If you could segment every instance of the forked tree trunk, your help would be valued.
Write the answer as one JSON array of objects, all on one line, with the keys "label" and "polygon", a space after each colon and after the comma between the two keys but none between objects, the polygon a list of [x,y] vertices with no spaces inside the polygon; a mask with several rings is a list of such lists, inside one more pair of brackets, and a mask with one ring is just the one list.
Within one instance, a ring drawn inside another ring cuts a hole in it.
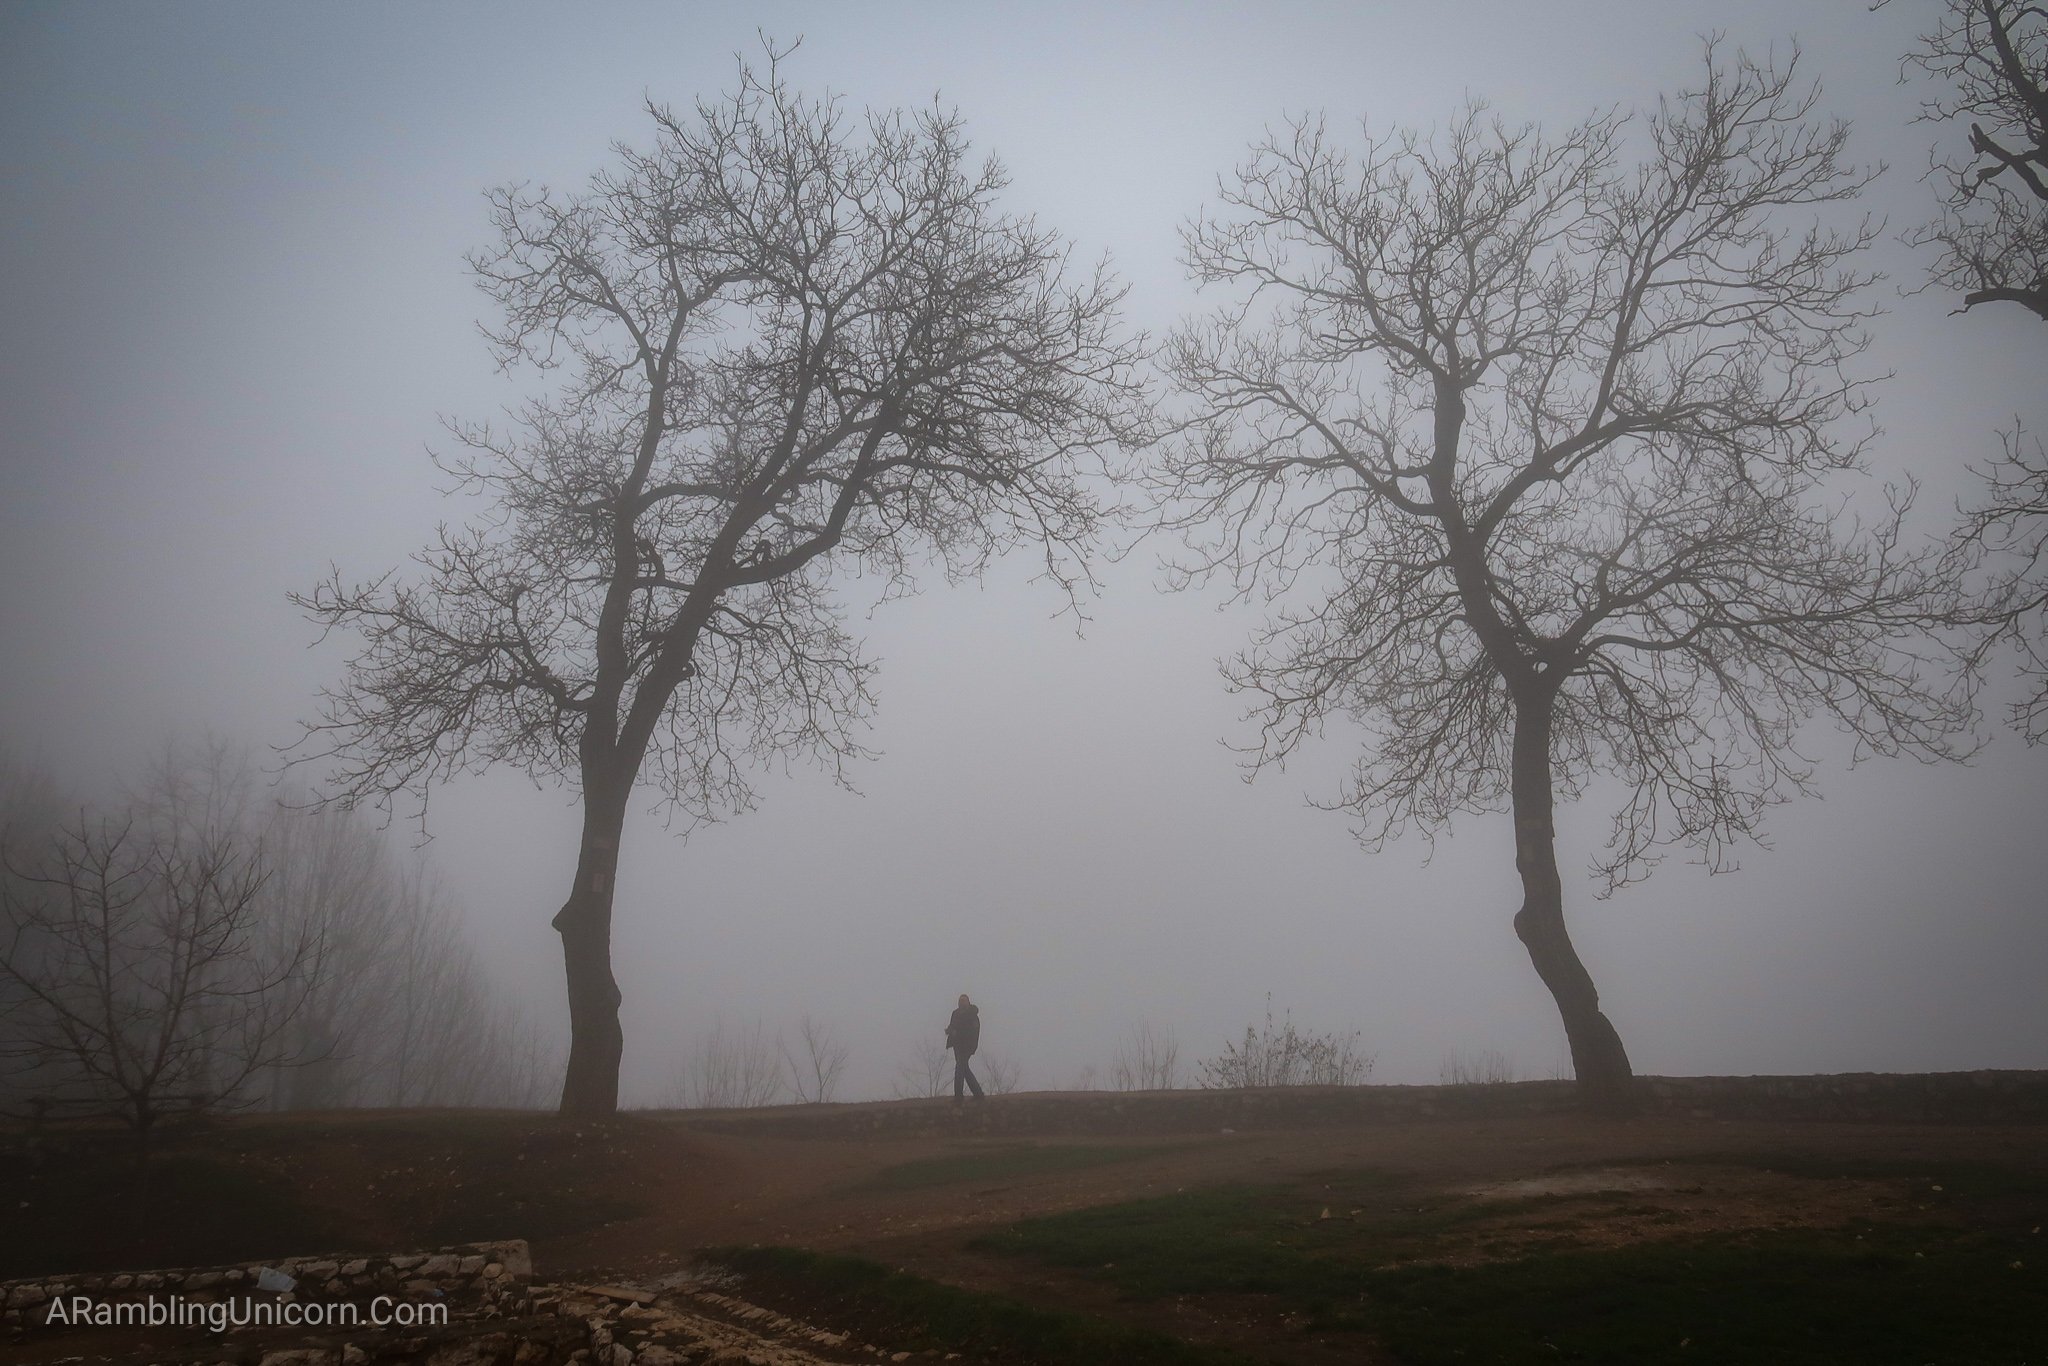
[{"label": "forked tree trunk", "polygon": [[1551,749],[1551,699],[1546,697],[1518,703],[1512,753],[1511,791],[1516,837],[1516,861],[1525,899],[1514,919],[1515,930],[1561,1013],[1583,1102],[1589,1109],[1608,1114],[1628,1114],[1637,1107],[1632,1069],[1618,1033],[1600,1008],[1597,990],[1571,942],[1564,922],[1561,881],[1556,861]]},{"label": "forked tree trunk", "polygon": [[602,1116],[616,1113],[623,1037],[619,1013],[621,995],[611,966],[610,939],[617,864],[629,784],[586,784],[582,846],[574,886],[553,924],[562,937],[571,1028],[571,1044],[559,1109],[564,1116]]}]

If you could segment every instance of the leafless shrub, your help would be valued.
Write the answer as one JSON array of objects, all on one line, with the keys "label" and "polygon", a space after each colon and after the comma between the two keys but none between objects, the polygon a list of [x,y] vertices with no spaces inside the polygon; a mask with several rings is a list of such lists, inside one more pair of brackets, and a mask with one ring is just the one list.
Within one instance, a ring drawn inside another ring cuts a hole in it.
[{"label": "leafless shrub", "polygon": [[1129,1029],[1112,1063],[1112,1088],[1119,1091],[1158,1090],[1172,1089],[1177,1079],[1178,1065],[1178,1041],[1171,1028],[1155,1031],[1150,1024],[1141,1022]]},{"label": "leafless shrub", "polygon": [[920,1041],[897,1072],[892,1084],[892,1094],[896,1099],[937,1097],[944,1094],[951,1076],[952,1055],[939,1039],[921,1035]]},{"label": "leafless shrub", "polygon": [[1497,1050],[1470,1051],[1457,1050],[1445,1055],[1439,1070],[1440,1083],[1447,1085],[1502,1085],[1519,1080],[1519,1072],[1512,1060]]},{"label": "leafless shrub", "polygon": [[753,1108],[775,1104],[780,1097],[782,1063],[776,1042],[769,1038],[758,1021],[729,1029],[721,1019],[702,1035],[677,1078],[677,1097],[689,1108]]},{"label": "leafless shrub", "polygon": [[1022,1075],[1020,1063],[1013,1057],[1005,1053],[986,1052],[976,1055],[975,1062],[980,1066],[977,1073],[989,1094],[1009,1094],[1018,1091]]},{"label": "leafless shrub", "polygon": [[848,1058],[848,1050],[836,1040],[829,1029],[806,1012],[797,1025],[798,1044],[793,1048],[785,1043],[780,1045],[783,1060],[790,1076],[791,1088],[800,1103],[821,1103],[831,1101]]},{"label": "leafless shrub", "polygon": [[1285,1086],[1346,1086],[1363,1084],[1372,1069],[1373,1058],[1359,1050],[1359,1033],[1308,1034],[1298,1030],[1287,1013],[1277,1025],[1273,1016],[1269,994],[1263,1028],[1248,1025],[1241,1042],[1226,1044],[1223,1054],[1197,1063],[1197,1075],[1203,1089],[1259,1088]]}]

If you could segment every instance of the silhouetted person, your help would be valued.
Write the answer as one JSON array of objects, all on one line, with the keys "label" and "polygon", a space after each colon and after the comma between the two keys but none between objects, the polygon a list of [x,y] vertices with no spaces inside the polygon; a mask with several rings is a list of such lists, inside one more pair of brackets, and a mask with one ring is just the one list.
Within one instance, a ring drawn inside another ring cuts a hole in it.
[{"label": "silhouetted person", "polygon": [[971,1090],[976,1098],[984,1098],[983,1090],[969,1067],[969,1060],[978,1047],[980,1023],[978,1009],[963,992],[945,1030],[946,1046],[953,1052],[955,1059],[955,1102],[963,1100],[963,1085]]}]

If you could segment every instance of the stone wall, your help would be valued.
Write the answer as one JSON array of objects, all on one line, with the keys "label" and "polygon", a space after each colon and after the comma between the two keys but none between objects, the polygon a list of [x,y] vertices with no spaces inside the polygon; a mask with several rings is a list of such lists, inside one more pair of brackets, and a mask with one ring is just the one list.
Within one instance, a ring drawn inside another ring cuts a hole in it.
[{"label": "stone wall", "polygon": [[[681,1121],[709,1131],[812,1137],[898,1136],[949,1133],[1027,1136],[1075,1134],[1168,1134],[1409,1122],[1445,1118],[1500,1118],[1577,1112],[1576,1086],[1566,1080],[1494,1084],[1109,1093],[1021,1093],[958,1104],[950,1099],[779,1107],[771,1110],[681,1113]],[[1704,1119],[1815,1120],[1958,1123],[2048,1123],[2048,1071],[1984,1070],[1960,1073],[1638,1078],[1644,1112]]]},{"label": "stone wall", "polygon": [[[44,1327],[54,1301],[79,1296],[106,1304],[171,1299],[201,1305],[242,1297],[285,1303],[318,1301],[364,1303],[381,1296],[410,1303],[444,1301],[468,1314],[499,1316],[521,1312],[533,1271],[528,1247],[523,1239],[457,1245],[425,1252],[375,1256],[340,1254],[299,1256],[226,1266],[115,1273],[79,1274],[0,1282],[0,1304],[7,1329],[19,1332]],[[258,1289],[258,1276],[266,1266],[294,1280],[294,1289],[280,1293]]]},{"label": "stone wall", "polygon": [[1642,1085],[1649,1110],[1717,1120],[1784,1120],[1991,1124],[2048,1122],[2048,1070],[1979,1070],[1968,1072],[1901,1074],[1867,1073],[1801,1076],[1780,1076],[1643,1078]]}]

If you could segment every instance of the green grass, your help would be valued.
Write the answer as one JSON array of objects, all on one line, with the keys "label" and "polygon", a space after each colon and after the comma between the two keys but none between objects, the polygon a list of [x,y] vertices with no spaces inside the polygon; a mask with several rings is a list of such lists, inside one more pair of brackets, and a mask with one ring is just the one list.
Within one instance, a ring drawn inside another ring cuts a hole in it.
[{"label": "green grass", "polygon": [[953,1287],[887,1269],[865,1260],[778,1247],[710,1249],[701,1256],[740,1275],[748,1300],[785,1310],[898,1350],[949,1352],[1021,1366],[1249,1366],[1250,1359],[1233,1353],[1192,1345],[1156,1332],[1081,1314],[1036,1308],[1008,1298]]},{"label": "green grass", "polygon": [[[1675,1159],[1689,1166],[1739,1166],[1810,1180],[1901,1180],[1909,1183],[1917,1197],[1947,1197],[1949,1201],[1984,1202],[1999,1207],[2048,1206],[2048,1167],[2020,1168],[1981,1159],[1938,1160],[1907,1158],[1856,1158],[1787,1150],[1710,1153]],[[1673,1159],[1619,1159],[1601,1166],[1659,1166]]]},{"label": "green grass", "polygon": [[[975,1248],[1068,1269],[1135,1299],[1220,1294],[1259,1296],[1315,1333],[1364,1332],[1413,1366],[1542,1361],[1654,1366],[1658,1363],[1782,1363],[1792,1366],[2048,1362],[2048,1239],[2031,1231],[2044,1215],[2036,1176],[1974,1164],[1941,1167],[1943,1190],[1961,1192],[1936,1224],[1861,1223],[1841,1230],[1774,1230],[1681,1239],[1591,1251],[1532,1249],[1512,1234],[1570,1227],[1574,1215],[1640,1210],[1640,1195],[1547,1197],[1430,1209],[1386,1174],[1358,1173],[1282,1187],[1211,1189],[1030,1220],[976,1241]],[[1481,1244],[1497,1260],[1474,1267],[1390,1264],[1428,1255],[1441,1233],[1512,1215],[1511,1235]],[[1857,1175],[1900,1175],[1874,1167]]]},{"label": "green grass", "polygon": [[912,1190],[944,1185],[999,1181],[1065,1172],[1142,1159],[1173,1150],[1167,1145],[1133,1146],[1003,1144],[887,1166],[864,1184],[862,1188],[895,1191]]},{"label": "green grass", "polygon": [[970,1242],[971,1249],[1015,1256],[1098,1275],[1134,1299],[1212,1293],[1280,1295],[1297,1308],[1317,1308],[1354,1299],[1361,1271],[1411,1251],[1425,1238],[1441,1230],[1514,1212],[1538,1212],[1577,1202],[1571,1197],[1545,1197],[1450,1206],[1419,1204],[1402,1174],[1367,1170],[1322,1174],[1295,1185],[1215,1187],[1026,1221]]},{"label": "green grass", "polygon": [[1356,1317],[1405,1361],[1419,1365],[1561,1361],[1644,1366],[1692,1362],[1776,1363],[1786,1366],[1919,1366],[1923,1363],[2017,1363],[2039,1359],[2048,1318],[2048,1280],[2039,1269],[2013,1270],[2009,1264],[2025,1248],[1901,1227],[1868,1226],[1861,1235],[1800,1230],[1534,1256],[1469,1268],[1411,1268],[1368,1275],[1361,1288]]}]

